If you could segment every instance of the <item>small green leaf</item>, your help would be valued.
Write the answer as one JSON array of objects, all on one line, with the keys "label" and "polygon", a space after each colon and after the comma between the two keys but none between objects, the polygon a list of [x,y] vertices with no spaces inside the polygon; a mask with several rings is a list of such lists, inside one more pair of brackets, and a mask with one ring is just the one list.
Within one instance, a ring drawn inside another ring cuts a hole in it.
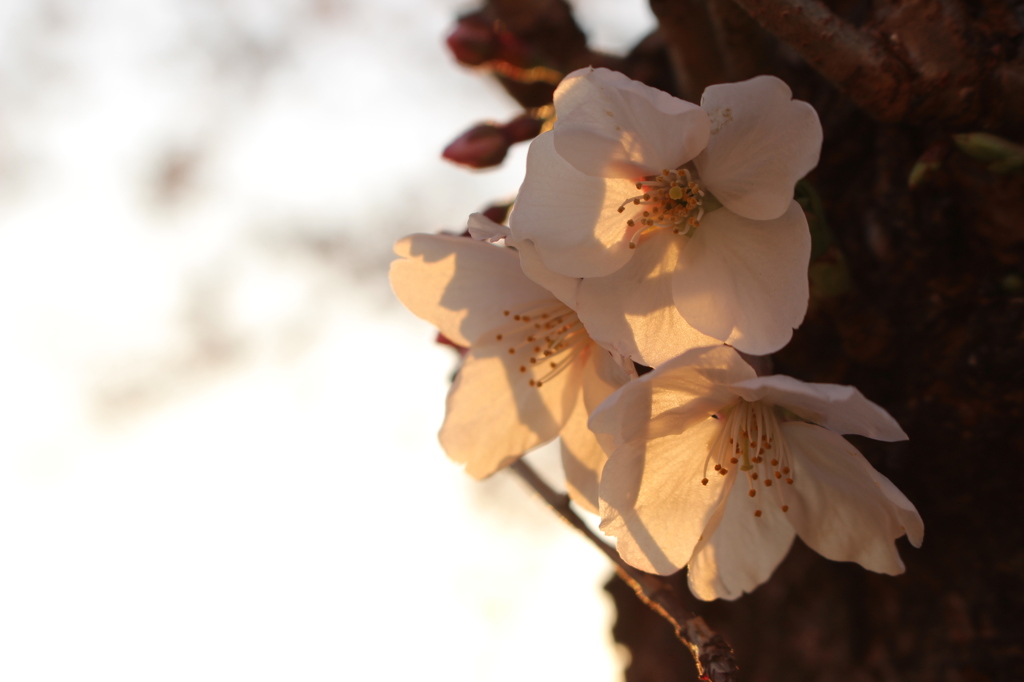
[{"label": "small green leaf", "polygon": [[1005,173],[1024,169],[1024,146],[1012,142],[1004,138],[989,133],[979,132],[962,134],[953,135],[953,139],[956,144],[963,152],[980,161],[988,162],[988,169],[995,173]]}]

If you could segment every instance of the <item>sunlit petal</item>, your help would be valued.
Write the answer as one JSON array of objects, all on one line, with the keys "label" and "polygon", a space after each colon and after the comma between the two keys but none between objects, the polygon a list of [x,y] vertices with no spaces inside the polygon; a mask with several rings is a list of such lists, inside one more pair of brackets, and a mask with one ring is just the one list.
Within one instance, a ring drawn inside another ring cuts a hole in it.
[{"label": "sunlit petal", "polygon": [[598,482],[608,456],[595,435],[587,425],[590,411],[631,378],[613,360],[609,353],[594,344],[588,350],[588,357],[583,367],[581,389],[582,393],[561,433],[562,461],[566,479],[567,490],[573,500],[589,511],[598,513]]},{"label": "sunlit petal", "polygon": [[523,275],[516,251],[466,238],[441,235],[415,234],[396,243],[395,252],[400,258],[391,263],[390,280],[396,296],[413,313],[437,326],[444,335],[459,345],[470,346],[485,333],[504,323],[503,311],[522,307],[532,301],[550,299],[552,295]]},{"label": "sunlit petal", "polygon": [[527,451],[555,438],[567,420],[580,394],[582,363],[574,363],[538,388],[529,383],[539,370],[531,368],[518,357],[507,352],[507,337],[504,342],[484,342],[473,345],[448,394],[445,420],[439,434],[442,447],[453,460],[466,464],[466,472],[477,478],[483,478],[506,466]]},{"label": "sunlit petal", "polygon": [[709,448],[721,429],[721,422],[707,419],[682,433],[648,441],[642,438],[629,441],[612,453],[605,467],[600,486],[601,529],[607,534],[618,538],[618,551],[625,561],[642,570],[663,575],[674,573],[688,562],[708,522],[723,499],[728,487],[723,477],[716,477],[707,485],[701,485],[702,470]]},{"label": "sunlit petal", "polygon": [[637,193],[633,182],[623,179],[594,177],[582,174],[555,152],[552,132],[548,132],[535,139],[528,152],[526,174],[510,218],[511,235],[518,242],[529,240],[535,245],[546,268],[570,277],[594,277],[606,275],[622,267],[630,259],[628,217],[618,212],[617,208]]},{"label": "sunlit petal", "polygon": [[616,445],[639,438],[649,438],[681,432],[703,421],[726,405],[736,401],[736,395],[728,389],[728,384],[754,377],[754,371],[733,349],[723,346],[691,350],[656,370],[628,383],[593,411],[590,424],[593,430],[610,436]]},{"label": "sunlit petal", "polygon": [[694,595],[703,600],[723,599],[732,600],[752,591],[768,579],[787,554],[796,534],[778,505],[773,503],[765,504],[765,500],[748,497],[749,488],[738,480],[733,486],[716,529],[700,543],[688,565],[688,584]]},{"label": "sunlit petal", "polygon": [[583,279],[579,287],[577,311],[592,337],[604,345],[647,366],[658,366],[692,348],[721,344],[719,340],[695,330],[680,313],[674,302],[672,290],[672,276],[677,267],[686,238],[661,229],[641,240],[632,259],[620,270],[605,277]]}]

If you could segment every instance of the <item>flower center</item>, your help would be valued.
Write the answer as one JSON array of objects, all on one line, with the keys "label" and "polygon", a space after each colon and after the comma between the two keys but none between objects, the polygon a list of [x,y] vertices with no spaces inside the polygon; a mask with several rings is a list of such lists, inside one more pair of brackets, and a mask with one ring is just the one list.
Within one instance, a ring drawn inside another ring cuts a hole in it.
[{"label": "flower center", "polygon": [[583,353],[592,341],[574,311],[562,303],[550,300],[518,310],[504,310],[503,314],[510,321],[496,331],[496,340],[508,342],[507,353],[522,360],[518,370],[531,387],[540,388],[564,371]]},{"label": "flower center", "polygon": [[[713,470],[724,477],[736,469],[745,474],[749,487],[749,497],[756,500],[760,486],[764,495],[771,497],[785,513],[789,508],[786,503],[783,483],[792,485],[791,454],[780,430],[780,425],[773,406],[760,401],[750,402],[743,400],[725,409],[718,416],[724,422],[705,462],[703,484],[708,485],[708,467],[714,461]],[[760,517],[762,513],[760,509],[754,509],[755,516]]]},{"label": "flower center", "polygon": [[671,228],[675,234],[690,235],[698,227],[705,211],[703,206],[706,194],[695,181],[689,169],[682,168],[674,170],[664,169],[661,174],[643,177],[635,184],[642,194],[629,198],[616,210],[623,214],[631,204],[640,208],[626,221],[628,232],[632,232],[628,247],[635,248],[640,236],[648,230],[656,228]]}]

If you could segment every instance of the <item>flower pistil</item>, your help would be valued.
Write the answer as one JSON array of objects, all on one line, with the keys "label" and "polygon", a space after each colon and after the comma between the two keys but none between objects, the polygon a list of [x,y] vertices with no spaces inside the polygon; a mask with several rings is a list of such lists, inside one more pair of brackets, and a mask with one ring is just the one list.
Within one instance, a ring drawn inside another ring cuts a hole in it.
[{"label": "flower pistil", "polygon": [[641,177],[635,186],[644,193],[626,200],[617,209],[619,213],[624,213],[630,204],[644,207],[640,213],[627,220],[627,227],[632,230],[638,223],[641,227],[634,232],[630,240],[630,249],[635,248],[641,234],[651,229],[659,227],[672,229],[674,233],[688,235],[698,227],[703,216],[705,192],[694,179],[689,168],[680,168],[675,170],[662,169],[661,174]]}]

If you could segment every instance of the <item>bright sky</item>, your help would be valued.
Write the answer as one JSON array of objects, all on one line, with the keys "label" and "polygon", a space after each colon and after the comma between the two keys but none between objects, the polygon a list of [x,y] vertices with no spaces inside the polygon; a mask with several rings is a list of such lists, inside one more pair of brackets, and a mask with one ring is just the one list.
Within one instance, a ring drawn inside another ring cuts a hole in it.
[{"label": "bright sky", "polygon": [[[391,242],[408,232],[460,229],[469,212],[516,192],[526,149],[518,148],[500,171],[472,174],[437,159],[445,143],[478,120],[511,118],[517,111],[496,86],[454,65],[441,42],[460,4],[451,0],[352,2],[337,0],[90,0],[7,0],[0,7],[0,415],[0,680],[400,680],[440,671],[446,680],[619,679],[620,660],[610,642],[610,607],[600,588],[611,572],[605,560],[505,475],[474,484],[435,445],[454,356],[431,342],[434,333],[391,298],[385,276]],[[599,47],[621,51],[654,25],[644,2],[578,0],[579,16]],[[538,464],[557,479],[557,459],[549,452]]]}]

